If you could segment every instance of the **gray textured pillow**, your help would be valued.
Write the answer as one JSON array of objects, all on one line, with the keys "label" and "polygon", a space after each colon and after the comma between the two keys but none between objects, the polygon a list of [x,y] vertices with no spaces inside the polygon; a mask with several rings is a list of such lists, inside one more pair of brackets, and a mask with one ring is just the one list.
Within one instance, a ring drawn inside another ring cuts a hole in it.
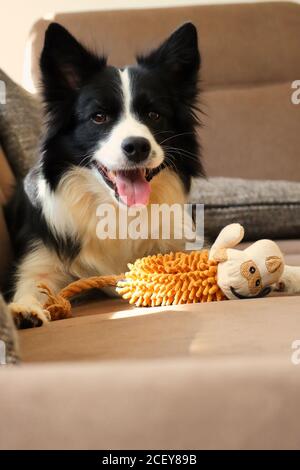
[{"label": "gray textured pillow", "polygon": [[[0,70],[1,89],[0,116],[0,142],[3,148],[7,158],[16,176],[24,176],[37,158],[37,152],[42,126],[42,107],[40,102],[34,96],[29,94],[21,87],[12,81],[4,72]],[[3,92],[5,86],[6,103],[3,103]]]},{"label": "gray textured pillow", "polygon": [[1,295],[0,296],[0,365],[9,364],[16,364],[19,360],[19,354],[17,337],[15,328],[12,317],[8,310],[6,305]]},{"label": "gray textured pillow", "polygon": [[207,180],[199,179],[193,180],[190,196],[190,202],[205,204],[205,236],[213,240],[225,225],[234,222],[241,223],[245,228],[246,235],[245,240],[255,240],[262,238],[282,239],[287,238],[300,238],[300,183],[284,181],[266,181],[215,177]]}]

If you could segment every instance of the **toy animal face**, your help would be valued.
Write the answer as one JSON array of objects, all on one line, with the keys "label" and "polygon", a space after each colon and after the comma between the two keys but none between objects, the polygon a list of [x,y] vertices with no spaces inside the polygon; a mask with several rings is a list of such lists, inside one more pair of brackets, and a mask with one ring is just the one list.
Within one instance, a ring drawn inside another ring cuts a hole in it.
[{"label": "toy animal face", "polygon": [[223,292],[229,299],[240,298],[249,298],[262,297],[268,294],[271,290],[271,285],[279,281],[284,269],[284,258],[277,244],[270,240],[260,240],[254,243],[244,250],[232,249],[237,246],[243,238],[244,234],[244,230],[242,226],[238,224],[231,224],[223,228],[212,247],[210,254],[210,258],[218,262],[218,284]]},{"label": "toy animal face", "polygon": [[[246,295],[238,292],[239,291],[232,286],[229,287],[231,291],[237,298],[263,297],[267,295],[271,290],[270,286],[264,285],[263,277],[258,266],[254,260],[250,260],[242,263],[240,267],[240,271],[241,275],[247,282],[247,286],[243,283],[244,290],[246,290]],[[274,273],[281,268],[282,264],[282,260],[276,256],[270,256],[265,259],[265,267],[268,273]]]},{"label": "toy animal face", "polygon": [[266,289],[263,283],[261,272],[256,262],[248,259],[240,264],[235,258],[219,264],[218,269],[218,284],[228,299],[233,299],[237,298],[240,299],[261,297],[267,295],[270,291],[270,289]]},{"label": "toy animal face", "polygon": [[257,265],[254,261],[250,260],[243,263],[242,264],[240,268],[241,275],[245,278],[248,284],[248,289],[250,294],[252,295],[256,295],[260,292],[262,284],[262,280],[261,275],[259,269]]},{"label": "toy animal face", "polygon": [[240,298],[238,299],[249,298],[254,298],[263,297],[270,293],[272,284],[278,280],[283,270],[283,259],[279,256],[275,256],[259,257],[255,259],[245,259],[246,252],[235,250],[227,250],[227,260],[219,263],[218,270],[218,284],[228,299]]}]

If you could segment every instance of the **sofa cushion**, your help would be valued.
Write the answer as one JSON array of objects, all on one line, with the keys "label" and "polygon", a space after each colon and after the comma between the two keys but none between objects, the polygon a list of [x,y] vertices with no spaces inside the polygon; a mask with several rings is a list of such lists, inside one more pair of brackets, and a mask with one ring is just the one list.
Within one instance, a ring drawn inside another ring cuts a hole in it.
[{"label": "sofa cushion", "polygon": [[6,93],[6,104],[0,104],[0,141],[10,165],[16,176],[21,177],[25,175],[28,170],[36,160],[37,156],[37,149],[41,132],[41,103],[33,96],[28,93],[21,87],[15,83],[0,69],[0,79],[5,83]]},{"label": "sofa cushion", "polygon": [[192,20],[198,29],[200,46],[203,60],[202,69],[202,85],[213,89],[226,86],[248,85],[256,83],[283,82],[299,79],[300,73],[299,48],[300,36],[300,6],[295,3],[284,2],[251,3],[240,5],[198,5],[179,7],[150,9],[146,8],[109,11],[104,10],[53,14],[51,19],[42,19],[35,23],[31,31],[28,46],[29,52],[25,71],[26,85],[31,86],[31,91],[36,91],[39,84],[39,57],[43,43],[45,30],[51,21],[58,21],[80,40],[94,51],[101,54],[105,51],[109,56],[109,62],[120,67],[132,62],[136,53],[153,48],[182,23]]},{"label": "sofa cushion", "polygon": [[[10,370],[1,370],[0,382],[1,390],[0,413],[0,449],[62,449],[96,449],[132,449],[151,449],[299,449],[299,393],[300,381],[299,366],[291,364],[291,335],[286,344],[286,354],[264,357],[258,346],[256,358],[228,357],[220,347],[214,358],[156,360],[77,363],[28,365]],[[262,330],[257,323],[262,345],[268,338],[267,328]],[[241,324],[236,333],[247,332],[247,327]],[[284,312],[281,322],[285,323],[288,312]],[[203,339],[204,352],[208,341]],[[98,460],[101,467],[101,457],[97,455]]]},{"label": "sofa cushion", "polygon": [[18,350],[18,341],[15,328],[12,317],[1,295],[0,296],[0,366],[8,364],[14,364],[19,361]]},{"label": "sofa cushion", "polygon": [[[80,317],[53,322],[45,327],[20,332],[23,361],[37,364],[24,364],[20,370],[9,376],[2,374],[0,413],[0,448],[100,448],[201,448],[299,448],[299,365],[292,363],[292,355],[299,359],[299,353],[292,348],[293,342],[299,338],[299,315],[300,297],[269,297],[262,299],[229,301],[171,307],[135,308],[120,300],[97,302],[74,309],[74,314],[80,313]],[[32,426],[28,433],[28,420],[32,423],[46,423],[47,433],[41,431],[41,426]]]},{"label": "sofa cushion", "polygon": [[0,200],[0,205],[4,205],[9,199],[13,191],[15,184],[15,178],[9,165],[3,150],[0,145],[0,187],[1,191]]},{"label": "sofa cushion", "polygon": [[260,179],[292,180],[299,181],[300,169],[300,158],[298,158],[300,143],[299,123],[300,119],[300,105],[293,104],[291,100],[292,92],[291,84],[293,79],[289,81],[275,84],[251,84],[241,87],[235,86],[207,91],[203,92],[201,108],[204,113],[201,117],[204,126],[199,129],[199,137],[203,148],[204,166],[208,176],[221,176]]},{"label": "sofa cushion", "polygon": [[[299,319],[300,296],[291,297],[275,293],[263,299],[237,300],[159,307],[138,308],[121,299],[99,300],[78,305],[72,309],[73,318],[51,322],[45,327],[20,331],[21,358],[25,362],[41,362],[99,360],[144,359],[179,357],[215,358],[218,354],[236,356],[247,355],[252,357],[262,354],[266,357],[277,355],[286,356],[292,340],[297,338]],[[268,337],[262,341],[266,333]]]},{"label": "sofa cushion", "polygon": [[300,183],[284,181],[263,181],[216,177],[207,180],[199,179],[194,179],[190,195],[190,201],[194,203],[203,203],[205,207],[205,217],[204,228],[206,236],[213,240],[224,226],[230,223],[237,222],[245,226],[245,240],[256,240],[262,238],[280,239],[289,238],[298,238],[300,233]]}]

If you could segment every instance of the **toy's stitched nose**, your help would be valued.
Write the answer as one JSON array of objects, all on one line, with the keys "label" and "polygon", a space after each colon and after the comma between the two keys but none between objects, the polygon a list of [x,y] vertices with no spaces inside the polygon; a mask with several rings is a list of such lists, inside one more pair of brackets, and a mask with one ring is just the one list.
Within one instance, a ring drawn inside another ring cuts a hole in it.
[{"label": "toy's stitched nose", "polygon": [[123,152],[129,160],[138,163],[148,158],[151,149],[150,142],[146,138],[140,137],[129,137],[124,139],[122,143],[122,148]]}]

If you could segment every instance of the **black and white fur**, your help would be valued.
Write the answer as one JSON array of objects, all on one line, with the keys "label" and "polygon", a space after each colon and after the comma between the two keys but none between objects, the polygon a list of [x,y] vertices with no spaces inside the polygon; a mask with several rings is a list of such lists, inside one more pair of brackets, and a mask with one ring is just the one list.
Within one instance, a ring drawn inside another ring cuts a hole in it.
[{"label": "black and white fur", "polygon": [[[53,23],[47,29],[40,63],[47,124],[39,160],[20,186],[9,208],[9,224],[18,259],[14,294],[10,309],[20,327],[37,326],[50,320],[48,314],[42,307],[43,297],[37,288],[39,282],[46,282],[52,290],[57,291],[74,279],[92,275],[118,273],[123,271],[129,261],[154,252],[176,249],[175,240],[123,240],[115,239],[99,240],[96,235],[96,208],[102,202],[111,202],[119,210],[120,202],[112,182],[105,175],[120,171],[145,171],[151,186],[150,203],[184,203],[190,186],[191,178],[202,174],[199,146],[195,133],[197,119],[195,114],[200,60],[197,42],[197,31],[191,23],[184,24],[155,50],[146,55],[138,57],[136,65],[120,69],[107,65],[106,58],[96,56],[88,51],[60,25]],[[140,161],[133,161],[123,152],[124,141],[132,137],[147,141],[148,150]]]}]

